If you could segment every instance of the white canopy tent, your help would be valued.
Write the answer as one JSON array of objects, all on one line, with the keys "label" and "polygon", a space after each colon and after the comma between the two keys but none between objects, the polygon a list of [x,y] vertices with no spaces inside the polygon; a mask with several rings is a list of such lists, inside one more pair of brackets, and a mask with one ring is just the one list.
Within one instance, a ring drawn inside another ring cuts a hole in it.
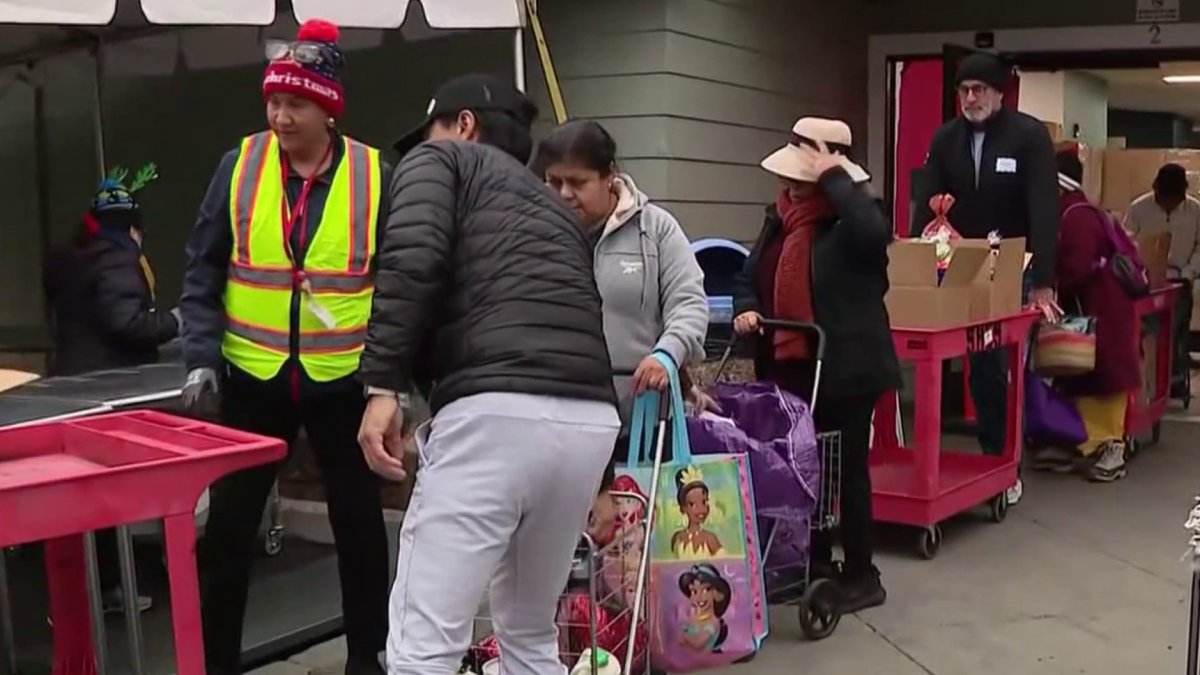
[{"label": "white canopy tent", "polygon": [[0,161],[6,169],[0,179],[0,200],[7,212],[0,250],[0,285],[11,290],[0,295],[0,354],[44,350],[41,293],[24,287],[43,272],[43,254],[68,238],[91,187],[112,163],[155,161],[164,170],[148,212],[158,224],[150,248],[164,270],[164,297],[172,297],[189,213],[201,196],[207,168],[227,141],[248,128],[255,72],[266,66],[262,48],[265,38],[293,38],[300,21],[323,17],[343,27],[340,43],[348,55],[347,82],[355,94],[348,118],[349,130],[386,148],[392,134],[414,122],[438,79],[473,69],[500,75],[510,71],[517,86],[525,88],[523,28],[529,21],[530,0],[0,0]]},{"label": "white canopy tent", "polygon": [[[86,52],[96,73],[95,118],[98,166],[105,171],[102,74],[170,74],[181,64],[190,71],[220,68],[262,60],[262,52],[252,47],[267,37],[290,37],[299,23],[311,18],[323,18],[349,30],[342,44],[349,51],[379,46],[383,39],[382,31],[400,29],[406,40],[422,40],[445,32],[476,29],[514,29],[514,80],[521,89],[525,88],[522,26],[525,19],[524,0],[257,0],[0,0],[0,94],[18,81],[36,85],[40,78],[38,65],[50,57],[69,52]],[[421,5],[425,22],[409,20],[411,5]],[[247,40],[246,32],[257,32],[254,40]]]}]

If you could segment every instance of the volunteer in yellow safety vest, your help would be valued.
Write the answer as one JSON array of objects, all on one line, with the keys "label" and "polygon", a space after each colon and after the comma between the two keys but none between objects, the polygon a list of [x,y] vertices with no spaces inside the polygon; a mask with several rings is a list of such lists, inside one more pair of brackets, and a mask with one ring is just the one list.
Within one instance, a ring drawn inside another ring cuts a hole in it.
[{"label": "volunteer in yellow safety vest", "polygon": [[[391,168],[382,162],[376,149],[339,134],[335,124],[345,105],[340,79],[343,62],[336,26],[316,19],[301,26],[295,42],[269,42],[263,88],[269,130],[250,135],[224,157],[212,181],[187,246],[187,265],[180,304],[185,326],[182,339],[188,375],[184,403],[193,408],[219,393],[219,416],[225,425],[293,442],[302,425],[323,474],[338,559],[348,651],[347,673],[377,673],[387,631],[388,561],[379,485],[357,447],[356,436],[365,405],[362,387],[354,381],[371,307],[374,257],[382,187],[390,184]],[[210,513],[200,551],[205,584],[202,607],[208,673],[239,673],[242,629],[255,536],[279,466],[248,469],[225,478],[213,488]]]}]

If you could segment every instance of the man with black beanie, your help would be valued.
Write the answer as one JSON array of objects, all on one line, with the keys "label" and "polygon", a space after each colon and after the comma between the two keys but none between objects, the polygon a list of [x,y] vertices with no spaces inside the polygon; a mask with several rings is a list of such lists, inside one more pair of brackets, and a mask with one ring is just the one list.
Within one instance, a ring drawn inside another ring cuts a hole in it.
[{"label": "man with black beanie", "polygon": [[[1035,118],[1003,106],[1003,94],[1012,73],[1011,67],[996,56],[977,52],[960,61],[956,79],[961,116],[943,125],[933,137],[916,200],[914,231],[918,232],[933,216],[928,203],[933,195],[947,193],[956,197],[948,219],[964,238],[984,239],[993,231],[1007,239],[1024,237],[1033,256],[1026,286],[1030,288],[1028,301],[1050,317],[1060,313],[1055,300],[1055,266],[1058,235],[1058,208],[1057,175],[1053,145],[1045,125]],[[1007,411],[1007,361],[1002,349],[970,355],[970,390],[978,412],[978,436],[984,454],[998,456],[1004,452]],[[1020,498],[1020,483],[1008,494],[1012,503]]]}]

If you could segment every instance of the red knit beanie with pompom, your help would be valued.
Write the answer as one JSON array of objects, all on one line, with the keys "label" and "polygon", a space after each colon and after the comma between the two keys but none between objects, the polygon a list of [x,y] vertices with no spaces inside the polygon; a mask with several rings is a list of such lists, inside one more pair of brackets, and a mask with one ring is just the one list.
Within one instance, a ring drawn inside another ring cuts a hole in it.
[{"label": "red knit beanie with pompom", "polygon": [[[318,105],[335,119],[341,116],[345,109],[344,91],[340,79],[340,63],[300,64],[289,56],[269,63],[265,73],[263,84],[264,99],[274,93],[286,93],[309,99]],[[340,55],[340,49],[337,44],[339,37],[339,28],[330,22],[318,19],[310,19],[300,26],[296,38],[297,42],[310,42],[323,44]]]}]

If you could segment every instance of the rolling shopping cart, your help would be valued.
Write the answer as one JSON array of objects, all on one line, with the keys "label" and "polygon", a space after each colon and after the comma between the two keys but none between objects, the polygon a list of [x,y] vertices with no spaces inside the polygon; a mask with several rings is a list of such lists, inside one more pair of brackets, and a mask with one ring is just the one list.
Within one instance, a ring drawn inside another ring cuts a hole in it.
[{"label": "rolling shopping cart", "polygon": [[[797,605],[802,633],[810,640],[820,640],[832,635],[841,620],[839,588],[835,580],[840,564],[836,562],[830,570],[817,569],[810,563],[802,566],[769,564],[773,547],[778,546],[783,524],[779,519],[761,515],[775,505],[761,503],[772,497],[757,489],[755,493],[761,526],[765,532],[762,556],[764,563],[764,575],[768,580],[768,603]],[[839,496],[841,492],[842,440],[840,431],[817,433],[815,452],[820,462],[815,486],[808,486],[815,497],[808,528],[796,534],[809,538],[803,543],[803,549],[811,553],[811,541],[814,534],[831,532],[840,522]],[[815,338],[815,362],[808,414],[815,414],[826,343],[824,331],[817,325],[811,323],[763,319],[763,328],[807,333]],[[736,389],[739,385],[721,382],[721,377],[735,351],[738,339],[735,333],[725,349],[713,380],[715,397],[719,400],[723,393]],[[749,453],[752,478],[757,458],[754,453]]]}]

